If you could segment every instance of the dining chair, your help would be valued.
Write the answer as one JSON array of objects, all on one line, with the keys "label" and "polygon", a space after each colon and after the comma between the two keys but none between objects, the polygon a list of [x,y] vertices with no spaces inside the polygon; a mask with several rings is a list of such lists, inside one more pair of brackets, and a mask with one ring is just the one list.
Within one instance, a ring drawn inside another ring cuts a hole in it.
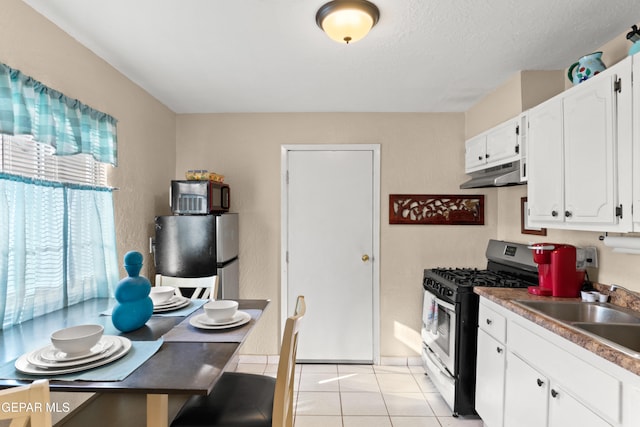
[{"label": "dining chair", "polygon": [[286,320],[282,341],[276,378],[263,375],[245,373],[225,372],[208,396],[194,396],[186,403],[172,423],[172,427],[293,427],[293,401],[297,342],[301,321],[306,312],[306,304],[303,296],[298,296],[294,314]]},{"label": "dining chair", "polygon": [[156,274],[155,281],[155,286],[172,286],[176,288],[176,295],[183,296],[179,288],[189,288],[194,289],[191,299],[216,299],[218,294],[219,278],[217,275],[204,277],[193,278],[173,277]]},{"label": "dining chair", "polygon": [[40,379],[34,381],[30,385],[11,388],[0,391],[0,420],[12,420],[8,427],[52,427],[52,415],[49,407],[50,401],[49,381]]}]

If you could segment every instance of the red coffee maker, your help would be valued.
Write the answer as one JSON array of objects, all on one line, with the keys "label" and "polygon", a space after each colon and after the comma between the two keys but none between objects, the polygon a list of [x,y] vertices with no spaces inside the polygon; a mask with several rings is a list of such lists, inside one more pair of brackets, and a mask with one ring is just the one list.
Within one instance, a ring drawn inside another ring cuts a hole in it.
[{"label": "red coffee maker", "polygon": [[575,297],[579,296],[581,287],[584,279],[585,271],[576,269],[576,247],[564,244],[542,243],[529,246],[533,252],[533,259],[538,265],[539,286],[535,287],[528,287],[528,293],[536,295],[562,297]]},{"label": "red coffee maker", "polygon": [[538,278],[539,286],[532,286],[528,287],[528,293],[535,295],[546,296],[551,296],[553,291],[551,271],[551,253],[555,248],[555,244],[547,243],[540,243],[529,246],[533,253],[533,261],[538,264]]}]

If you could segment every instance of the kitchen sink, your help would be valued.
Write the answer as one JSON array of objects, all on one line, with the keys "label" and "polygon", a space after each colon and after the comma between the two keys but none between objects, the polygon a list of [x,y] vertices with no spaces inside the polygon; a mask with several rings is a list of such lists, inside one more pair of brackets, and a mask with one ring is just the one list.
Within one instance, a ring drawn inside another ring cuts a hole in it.
[{"label": "kitchen sink", "polygon": [[632,350],[636,356],[640,353],[640,324],[590,323],[575,323],[572,325],[576,328],[607,341],[615,347],[624,347],[620,350],[625,351],[625,349]]},{"label": "kitchen sink", "polygon": [[557,320],[570,323],[583,322],[602,324],[615,323],[636,324],[640,325],[640,313],[622,308],[606,303],[591,303],[575,301],[560,301],[518,300],[515,303]]},{"label": "kitchen sink", "polygon": [[515,300],[514,303],[566,324],[570,328],[584,333],[610,346],[640,359],[640,313],[606,303],[569,301]]}]

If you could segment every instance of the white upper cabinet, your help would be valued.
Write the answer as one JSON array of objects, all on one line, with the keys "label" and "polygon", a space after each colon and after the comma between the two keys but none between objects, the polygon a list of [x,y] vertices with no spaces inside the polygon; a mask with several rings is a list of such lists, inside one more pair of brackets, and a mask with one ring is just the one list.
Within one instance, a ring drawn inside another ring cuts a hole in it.
[{"label": "white upper cabinet", "polygon": [[556,97],[528,111],[528,145],[527,149],[528,185],[528,196],[529,222],[562,223],[564,219],[564,169],[562,105],[562,99]]},{"label": "white upper cabinet", "polygon": [[465,141],[465,171],[468,173],[483,168],[486,163],[486,135],[482,134]]},{"label": "white upper cabinet", "polygon": [[543,227],[601,231],[632,231],[631,210],[631,170],[632,146],[631,117],[632,107],[631,58],[627,58],[614,66],[529,111],[528,116],[528,165],[529,169],[528,190],[529,223]]},{"label": "white upper cabinet", "polygon": [[640,231],[640,55],[636,55],[633,64],[633,77],[634,81],[633,88],[633,116],[632,120],[633,126],[633,176],[632,180],[633,204],[635,208],[633,211],[633,225],[634,231]]},{"label": "white upper cabinet", "polygon": [[487,139],[486,143],[487,149],[487,162],[494,164],[501,164],[517,160],[519,159],[520,148],[519,143],[519,123],[518,118],[514,118],[491,129],[486,135]]},{"label": "white upper cabinet", "polygon": [[487,168],[515,161],[520,159],[520,143],[519,139],[520,127],[520,118],[516,117],[501,124],[466,141],[465,146],[465,171],[468,173]]}]

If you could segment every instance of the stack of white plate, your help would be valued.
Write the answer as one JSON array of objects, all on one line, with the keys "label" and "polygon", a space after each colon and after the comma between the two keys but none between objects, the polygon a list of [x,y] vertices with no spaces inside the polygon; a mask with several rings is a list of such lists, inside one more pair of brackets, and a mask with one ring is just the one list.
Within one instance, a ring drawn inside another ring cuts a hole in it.
[{"label": "stack of white plate", "polygon": [[248,323],[251,319],[251,315],[247,312],[238,310],[232,318],[224,321],[218,322],[214,321],[205,314],[205,313],[194,316],[190,318],[189,323],[196,328],[205,329],[222,329],[233,328]]},{"label": "stack of white plate", "polygon": [[186,307],[191,303],[190,299],[179,295],[174,295],[172,298],[165,302],[160,304],[154,305],[153,313],[158,313],[167,312],[175,310]]},{"label": "stack of white plate", "polygon": [[50,345],[46,346],[25,354],[16,360],[15,365],[17,370],[27,374],[48,375],[56,375],[82,371],[90,369],[110,363],[122,357],[130,351],[131,347],[131,341],[126,337],[104,335],[99,342],[89,350],[83,353],[68,354],[61,351]]}]

